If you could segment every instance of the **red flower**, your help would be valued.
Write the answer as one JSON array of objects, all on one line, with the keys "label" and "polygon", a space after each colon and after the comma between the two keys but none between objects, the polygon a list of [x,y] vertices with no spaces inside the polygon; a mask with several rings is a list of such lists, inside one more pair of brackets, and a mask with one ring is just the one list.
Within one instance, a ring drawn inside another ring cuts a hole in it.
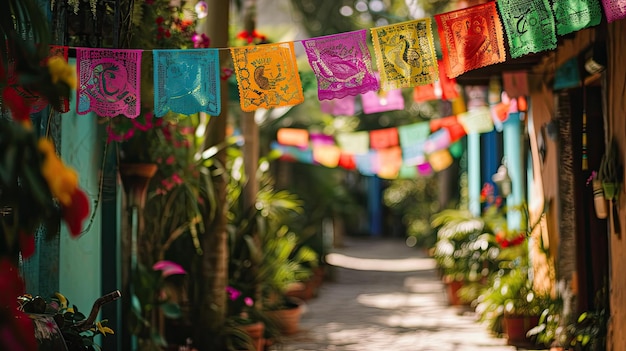
[{"label": "red flower", "polygon": [[71,236],[78,236],[81,232],[83,223],[89,214],[90,210],[89,200],[85,193],[81,189],[76,189],[71,197],[71,204],[67,207],[63,207],[62,211],[64,219],[66,223]]},{"label": "red flower", "polygon": [[34,254],[35,250],[35,244],[34,235],[27,233],[23,231],[20,231],[19,236],[20,244],[20,248],[23,258],[28,258],[32,256]]},{"label": "red flower", "polygon": [[4,103],[8,106],[12,113],[12,118],[16,121],[21,122],[25,122],[30,123],[30,114],[29,116],[30,109],[27,105],[25,100],[14,88],[7,86],[4,90],[2,95],[2,99]]}]

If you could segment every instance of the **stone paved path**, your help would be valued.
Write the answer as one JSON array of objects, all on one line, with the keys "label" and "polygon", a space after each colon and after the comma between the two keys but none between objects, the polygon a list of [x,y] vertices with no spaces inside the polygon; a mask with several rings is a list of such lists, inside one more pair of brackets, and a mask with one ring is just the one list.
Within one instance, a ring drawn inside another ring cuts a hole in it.
[{"label": "stone paved path", "polygon": [[444,287],[436,273],[434,261],[419,250],[407,247],[401,239],[348,238],[343,249],[335,249],[327,258],[332,267],[329,281],[324,282],[317,297],[306,302],[305,311],[302,317],[299,332],[284,339],[282,344],[274,346],[271,350],[296,351],[471,351],[512,351],[515,347],[507,346],[505,340],[491,336],[484,325],[477,323],[474,315],[466,308],[449,306]]}]

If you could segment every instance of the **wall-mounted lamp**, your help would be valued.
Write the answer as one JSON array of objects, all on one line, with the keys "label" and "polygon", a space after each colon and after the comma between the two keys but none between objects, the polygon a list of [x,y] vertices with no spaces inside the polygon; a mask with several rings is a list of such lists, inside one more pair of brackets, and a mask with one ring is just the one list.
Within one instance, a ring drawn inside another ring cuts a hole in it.
[{"label": "wall-mounted lamp", "polygon": [[511,179],[508,174],[508,170],[505,163],[501,164],[496,173],[492,175],[492,180],[498,188],[500,195],[505,198],[511,194],[512,188],[512,183]]}]

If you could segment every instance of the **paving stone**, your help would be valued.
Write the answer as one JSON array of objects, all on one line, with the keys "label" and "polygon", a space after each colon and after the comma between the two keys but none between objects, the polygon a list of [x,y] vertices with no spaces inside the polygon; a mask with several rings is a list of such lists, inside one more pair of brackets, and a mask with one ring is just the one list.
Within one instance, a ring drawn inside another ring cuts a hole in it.
[{"label": "paving stone", "polygon": [[450,306],[442,283],[438,276],[434,261],[421,250],[407,247],[401,239],[346,238],[344,248],[334,250],[328,257],[331,264],[330,280],[323,283],[317,297],[306,302],[298,333],[285,338],[270,350],[295,351],[451,351],[508,351],[517,349],[506,344],[506,340],[490,334],[485,325],[479,323],[471,308]]}]

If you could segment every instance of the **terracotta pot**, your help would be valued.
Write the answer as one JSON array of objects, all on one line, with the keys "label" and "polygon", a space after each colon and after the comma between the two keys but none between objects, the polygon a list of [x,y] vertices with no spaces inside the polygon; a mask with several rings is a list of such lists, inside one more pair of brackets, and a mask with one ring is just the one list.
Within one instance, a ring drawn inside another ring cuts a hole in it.
[{"label": "terracotta pot", "polygon": [[264,338],[265,326],[263,322],[256,322],[256,323],[237,326],[237,328],[247,333],[250,337],[252,339],[255,350],[260,351],[264,351],[265,340]]},{"label": "terracotta pot", "polygon": [[282,334],[287,335],[291,335],[297,333],[299,329],[299,324],[301,317],[302,312],[302,308],[301,304],[296,307],[279,310],[271,311],[266,311],[267,317],[271,319],[276,325]]},{"label": "terracotta pot", "polygon": [[450,305],[457,306],[468,305],[469,303],[463,301],[459,296],[459,291],[464,285],[464,281],[452,280],[443,280],[446,285],[446,289]]},{"label": "terracotta pot", "polygon": [[538,325],[539,321],[539,316],[504,315],[503,320],[504,326],[504,330],[507,336],[507,344],[515,346],[525,346],[534,344],[530,338],[526,335],[528,331]]}]

